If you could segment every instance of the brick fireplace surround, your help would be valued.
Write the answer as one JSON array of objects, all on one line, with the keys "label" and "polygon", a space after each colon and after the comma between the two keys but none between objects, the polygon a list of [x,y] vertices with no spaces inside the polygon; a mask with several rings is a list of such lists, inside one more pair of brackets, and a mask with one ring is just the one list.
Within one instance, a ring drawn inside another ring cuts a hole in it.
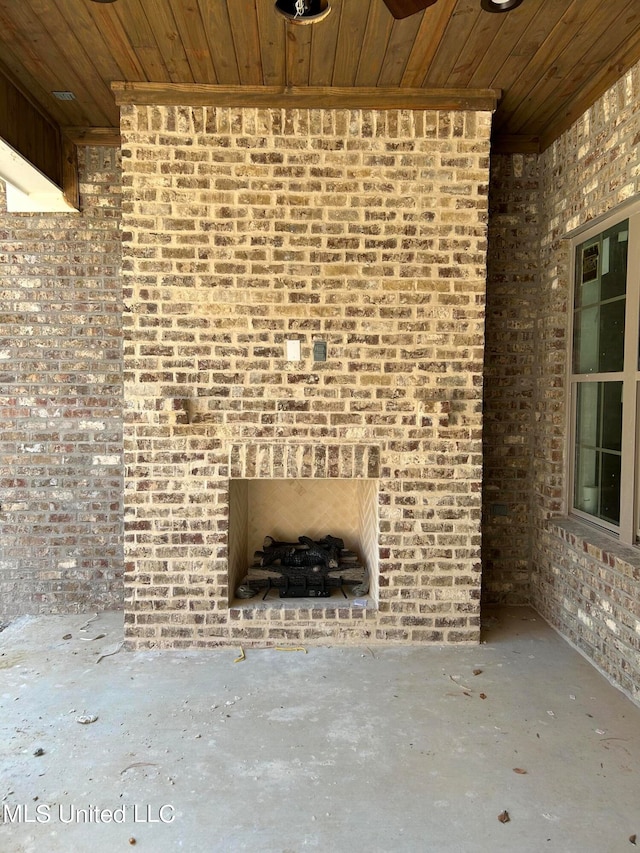
[{"label": "brick fireplace surround", "polygon": [[[390,642],[474,643],[479,641],[482,387],[490,112],[303,110],[122,106],[125,423],[125,542],[126,636],[129,647],[209,647],[222,644]],[[340,598],[287,600],[268,607],[259,600],[236,601],[229,575],[230,496],[232,481],[262,479],[374,480],[378,533],[368,607],[362,608]],[[286,340],[300,340],[301,360],[287,361]],[[327,342],[327,361],[314,361],[315,340]]]}]

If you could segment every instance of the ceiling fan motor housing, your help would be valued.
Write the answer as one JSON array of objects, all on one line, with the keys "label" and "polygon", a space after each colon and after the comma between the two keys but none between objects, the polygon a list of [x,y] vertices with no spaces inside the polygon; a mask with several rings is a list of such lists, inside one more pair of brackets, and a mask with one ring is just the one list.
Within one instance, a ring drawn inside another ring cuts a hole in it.
[{"label": "ceiling fan motor housing", "polygon": [[308,24],[315,23],[322,20],[328,15],[331,10],[329,0],[276,0],[275,5],[276,10],[291,23],[304,24]]},{"label": "ceiling fan motor housing", "polygon": [[[408,17],[421,11],[434,4],[438,0],[383,0],[394,18],[399,19]],[[504,12],[515,8],[521,4],[524,0],[481,0],[481,8],[486,11],[491,12]]]},{"label": "ceiling fan motor housing", "polygon": [[438,0],[383,0],[394,18],[399,19],[405,18],[417,13],[434,4]]}]

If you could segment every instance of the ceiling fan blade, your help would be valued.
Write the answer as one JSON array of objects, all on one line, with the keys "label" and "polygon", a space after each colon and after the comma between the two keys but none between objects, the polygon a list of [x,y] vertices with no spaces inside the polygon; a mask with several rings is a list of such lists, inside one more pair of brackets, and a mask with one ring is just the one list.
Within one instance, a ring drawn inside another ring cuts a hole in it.
[{"label": "ceiling fan blade", "polygon": [[425,9],[433,4],[438,0],[383,0],[394,18],[399,19],[405,18]]}]

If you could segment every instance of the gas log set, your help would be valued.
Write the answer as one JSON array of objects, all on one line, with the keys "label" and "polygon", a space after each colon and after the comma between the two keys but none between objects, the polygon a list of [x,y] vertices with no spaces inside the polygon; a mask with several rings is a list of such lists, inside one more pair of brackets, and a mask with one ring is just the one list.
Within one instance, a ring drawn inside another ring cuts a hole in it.
[{"label": "gas log set", "polygon": [[263,549],[254,553],[254,561],[242,583],[235,592],[239,598],[251,598],[264,589],[264,599],[272,588],[278,590],[281,598],[330,597],[335,589],[341,590],[344,597],[348,599],[346,588],[350,588],[353,596],[367,595],[368,581],[366,570],[360,563],[356,554],[346,549],[342,539],[328,535],[316,542],[307,536],[300,536],[297,542],[280,542],[268,535],[264,540]]}]

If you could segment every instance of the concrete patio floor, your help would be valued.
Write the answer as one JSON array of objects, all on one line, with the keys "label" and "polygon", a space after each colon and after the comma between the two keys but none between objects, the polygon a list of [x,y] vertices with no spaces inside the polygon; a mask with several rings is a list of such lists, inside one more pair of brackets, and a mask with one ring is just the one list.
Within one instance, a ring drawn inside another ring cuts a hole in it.
[{"label": "concrete patio floor", "polygon": [[110,853],[121,850],[203,853],[301,853],[308,850],[336,853],[425,853],[632,852],[636,833],[640,845],[640,708],[618,691],[527,607],[489,611],[480,647],[310,647],[306,650],[246,649],[243,661],[238,647],[196,652],[115,652],[122,637],[122,615],[47,617],[19,618],[0,633],[0,852],[5,853]]}]

